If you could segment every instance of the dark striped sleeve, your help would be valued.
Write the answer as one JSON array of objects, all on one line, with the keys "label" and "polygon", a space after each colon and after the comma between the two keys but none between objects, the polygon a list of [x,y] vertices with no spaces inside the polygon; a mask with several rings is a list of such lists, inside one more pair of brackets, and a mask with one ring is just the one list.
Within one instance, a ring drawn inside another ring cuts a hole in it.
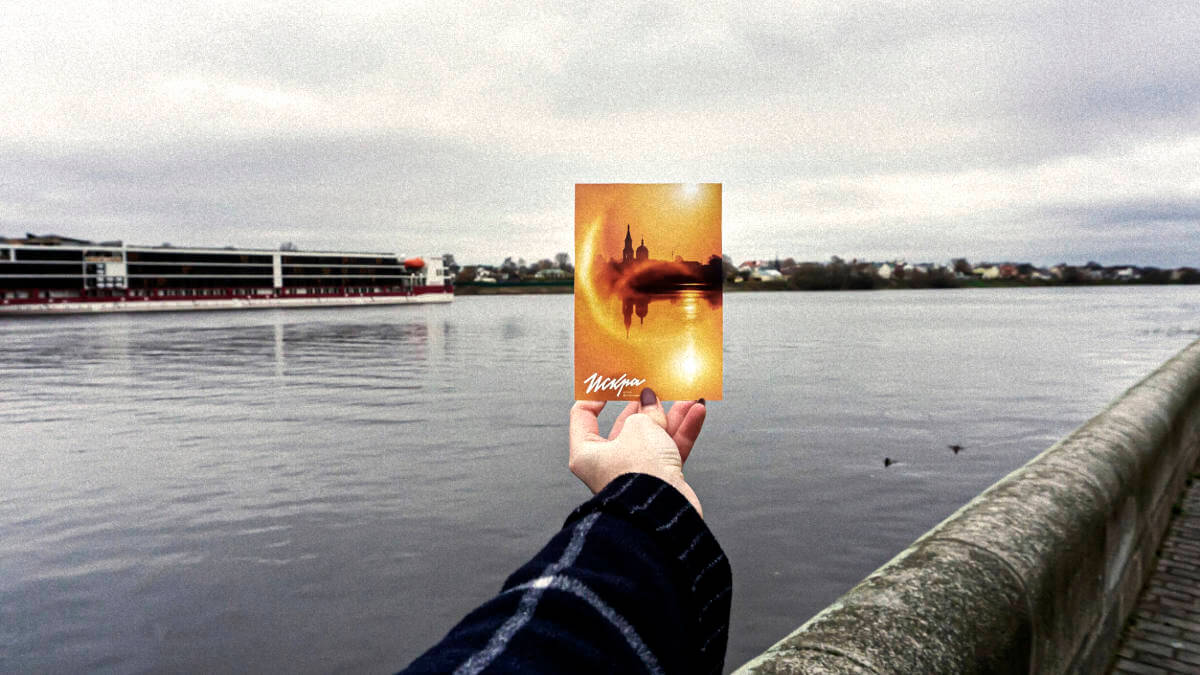
[{"label": "dark striped sleeve", "polygon": [[731,591],[730,563],[701,518],[681,494],[665,482],[647,475],[626,473],[572,513],[559,533],[536,555],[507,579],[499,594],[468,615],[437,644],[411,664],[405,673],[596,673],[703,674],[721,671],[726,647]]},{"label": "dark striped sleeve", "polygon": [[688,671],[696,673],[719,672],[723,666],[727,640],[732,588],[732,575],[728,559],[701,517],[682,494],[660,479],[645,474],[626,474],[615,479],[600,493],[574,511],[566,520],[566,528],[594,513],[601,513],[626,520],[648,535],[661,552],[661,559],[667,565],[669,578],[674,582],[683,605],[681,614],[690,624],[684,634],[689,642],[682,651],[694,655],[695,660]]}]

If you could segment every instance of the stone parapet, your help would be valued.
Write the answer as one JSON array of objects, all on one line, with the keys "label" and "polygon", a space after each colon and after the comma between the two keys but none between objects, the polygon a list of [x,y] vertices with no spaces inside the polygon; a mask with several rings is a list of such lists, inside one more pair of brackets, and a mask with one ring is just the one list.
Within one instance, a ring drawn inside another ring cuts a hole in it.
[{"label": "stone parapet", "polygon": [[1200,344],[1197,340],[1074,432],[979,495],[805,624],[737,671],[741,673],[1032,673],[1102,672],[1115,652],[1125,622],[1150,571],[1176,501],[1200,453]]}]

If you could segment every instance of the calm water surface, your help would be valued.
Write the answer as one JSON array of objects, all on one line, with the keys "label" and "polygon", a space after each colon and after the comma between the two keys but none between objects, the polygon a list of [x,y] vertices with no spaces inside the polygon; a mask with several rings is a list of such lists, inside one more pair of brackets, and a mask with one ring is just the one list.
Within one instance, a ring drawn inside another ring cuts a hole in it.
[{"label": "calm water surface", "polygon": [[[566,414],[571,402],[571,297],[459,297],[452,306],[0,319],[0,671],[387,671],[402,667],[483,599],[544,542],[588,492],[566,470]],[[988,485],[1050,445],[1200,334],[1200,293],[1190,287],[727,295],[725,306],[725,398],[711,409],[688,472],[713,530],[732,560],[735,583],[729,669],[773,643]]]}]

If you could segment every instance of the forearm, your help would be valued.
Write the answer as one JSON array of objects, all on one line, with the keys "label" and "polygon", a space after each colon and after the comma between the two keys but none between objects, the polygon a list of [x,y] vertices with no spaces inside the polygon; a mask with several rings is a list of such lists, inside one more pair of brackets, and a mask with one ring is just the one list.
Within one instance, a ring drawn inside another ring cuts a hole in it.
[{"label": "forearm", "polygon": [[571,514],[565,526],[542,551],[507,580],[501,593],[461,621],[444,640],[411,665],[410,672],[479,672],[490,666],[496,672],[716,672],[723,666],[731,589],[729,562],[694,508],[677,490],[652,476],[628,474],[615,480],[604,490]]}]

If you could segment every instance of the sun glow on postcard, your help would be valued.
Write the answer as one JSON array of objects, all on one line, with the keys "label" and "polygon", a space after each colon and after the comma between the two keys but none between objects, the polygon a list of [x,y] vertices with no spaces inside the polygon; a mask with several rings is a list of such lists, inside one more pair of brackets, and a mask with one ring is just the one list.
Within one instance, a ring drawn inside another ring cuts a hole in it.
[{"label": "sun glow on postcard", "polygon": [[695,344],[689,344],[682,352],[678,360],[678,367],[681,375],[684,380],[689,383],[694,382],[702,371],[702,362],[695,348]]}]

